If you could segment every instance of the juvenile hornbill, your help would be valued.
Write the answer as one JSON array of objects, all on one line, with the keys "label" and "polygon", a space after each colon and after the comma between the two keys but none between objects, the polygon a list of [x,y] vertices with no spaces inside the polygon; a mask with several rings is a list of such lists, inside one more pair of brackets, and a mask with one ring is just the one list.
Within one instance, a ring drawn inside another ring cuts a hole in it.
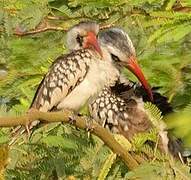
[{"label": "juvenile hornbill", "polygon": [[[105,87],[98,95],[89,105],[90,113],[93,118],[101,125],[112,131],[112,132],[121,134],[131,141],[134,135],[138,133],[145,132],[149,131],[153,126],[145,109],[144,108],[144,101],[151,101],[157,105],[163,112],[163,114],[170,112],[172,110],[165,97],[161,96],[158,92],[151,90],[142,73],[137,63],[135,49],[132,42],[127,34],[122,29],[116,28],[112,28],[99,33],[99,39],[101,47],[107,49],[110,54],[113,63],[120,72],[123,66],[125,66],[136,75],[141,82],[143,86],[136,85],[121,75],[114,85],[115,86]],[[160,139],[159,144],[159,148],[164,152],[169,152],[169,149],[176,157],[181,150],[179,142],[169,139],[167,131],[162,129],[159,133]]]}]

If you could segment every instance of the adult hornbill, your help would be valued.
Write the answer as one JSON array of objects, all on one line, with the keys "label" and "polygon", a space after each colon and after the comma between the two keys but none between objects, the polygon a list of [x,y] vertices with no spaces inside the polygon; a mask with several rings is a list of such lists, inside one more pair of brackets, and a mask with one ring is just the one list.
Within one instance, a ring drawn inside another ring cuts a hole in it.
[{"label": "adult hornbill", "polygon": [[[62,55],[56,59],[50,68],[48,72],[44,77],[39,86],[37,90],[32,103],[29,110],[33,108],[43,112],[51,111],[55,109],[67,109],[77,111],[90,99],[103,89],[105,86],[109,86],[115,83],[115,82],[119,76],[119,72],[117,68],[109,61],[104,57],[109,54],[103,48],[102,51],[97,41],[97,37],[99,30],[99,25],[94,22],[81,22],[70,29],[67,33],[67,43],[70,50],[69,54]],[[22,127],[18,127],[13,130],[13,135],[24,132],[26,130]],[[34,121],[27,127],[27,131],[40,122],[38,121]]]},{"label": "adult hornbill", "polygon": [[[151,101],[157,105],[163,112],[163,114],[173,111],[168,103],[166,98],[161,95],[156,91],[150,89],[137,63],[135,49],[132,42],[127,34],[122,29],[116,28],[112,28],[99,33],[99,39],[101,47],[107,48],[110,55],[113,63],[120,72],[124,65],[138,77],[142,84],[142,86],[136,85],[121,75],[116,82],[114,86],[106,87],[98,95],[89,105],[90,113],[95,120],[100,124],[115,133],[121,134],[131,141],[135,134],[149,131],[154,127],[144,107],[144,101]],[[164,152],[169,152],[170,150],[173,155],[177,156],[181,150],[181,146],[179,141],[175,141],[171,138],[169,138],[168,132],[162,129],[159,133],[160,139],[159,144],[159,148]]]}]

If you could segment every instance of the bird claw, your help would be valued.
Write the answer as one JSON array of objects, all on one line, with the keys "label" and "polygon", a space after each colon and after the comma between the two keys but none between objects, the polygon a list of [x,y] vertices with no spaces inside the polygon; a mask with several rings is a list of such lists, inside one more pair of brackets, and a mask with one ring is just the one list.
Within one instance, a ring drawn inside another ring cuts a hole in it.
[{"label": "bird claw", "polygon": [[73,112],[72,114],[69,118],[69,122],[71,125],[76,124],[76,120],[75,115]]},{"label": "bird claw", "polygon": [[85,121],[86,119],[86,131],[90,132],[93,131],[94,127],[92,126],[93,122],[93,119],[90,117],[86,117]]},{"label": "bird claw", "polygon": [[88,133],[88,138],[90,138],[90,135],[94,128],[92,125],[93,123],[93,119],[90,117],[88,117],[84,120],[86,120],[86,130]]},{"label": "bird claw", "polygon": [[[32,133],[31,132],[32,127],[36,125],[36,123],[37,125],[39,121],[34,121],[30,123],[28,121],[25,125],[25,130],[23,131],[22,130],[20,134],[24,133],[23,132],[27,132],[27,136],[29,140]],[[27,114],[34,113],[32,112],[37,112],[38,110],[34,108],[30,108],[27,112]]]},{"label": "bird claw", "polygon": [[29,140],[31,133],[29,127],[28,123],[27,125],[26,123],[25,127],[28,137]]}]

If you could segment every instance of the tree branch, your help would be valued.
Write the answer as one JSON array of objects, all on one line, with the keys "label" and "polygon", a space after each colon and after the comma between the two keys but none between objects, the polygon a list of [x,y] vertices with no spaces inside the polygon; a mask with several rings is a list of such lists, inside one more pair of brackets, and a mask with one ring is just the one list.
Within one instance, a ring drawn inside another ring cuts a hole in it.
[{"label": "tree branch", "polygon": [[[69,29],[64,28],[60,26],[56,26],[51,24],[52,23],[49,23],[48,19],[51,20],[61,20],[66,19],[66,18],[67,17],[48,16],[47,17],[43,19],[35,29],[28,31],[23,31],[18,25],[17,29],[16,27],[13,34],[19,36],[25,36],[39,33],[53,30],[54,31],[63,31],[65,32]],[[101,24],[100,27],[101,30],[109,28],[113,26],[113,23],[109,23],[111,24]],[[79,19],[81,18],[83,17],[79,17]],[[69,20],[69,18],[67,19],[68,20]]]},{"label": "tree branch", "polygon": [[[33,110],[22,116],[18,117],[1,117],[0,120],[0,127],[10,127],[20,125],[25,125],[37,119],[42,121],[51,122],[61,122],[70,123],[69,121],[69,117],[73,116],[73,113],[71,111],[53,112],[42,112],[35,110]],[[107,130],[96,123],[95,122],[92,124],[93,130],[92,128],[92,133],[97,136],[115,153],[120,156],[130,170],[131,170],[137,167],[138,165],[137,161],[116,141],[111,133]],[[74,124],[77,128],[86,129],[86,124],[85,117],[77,116],[75,118],[76,122]]]},{"label": "tree branch", "polygon": [[14,35],[21,36],[23,36],[35,34],[48,31],[50,30],[59,31],[66,31],[68,30],[63,28],[63,27],[51,25],[46,19],[43,19],[41,23],[34,29],[29,31],[21,31],[23,30],[19,27],[16,28],[14,32]]},{"label": "tree branch", "polygon": [[57,31],[66,31],[64,28],[55,26],[49,26],[47,27],[36,29],[29,31],[24,32],[17,30],[14,32],[14,35],[21,36],[23,36],[35,34],[48,31],[52,30]]}]

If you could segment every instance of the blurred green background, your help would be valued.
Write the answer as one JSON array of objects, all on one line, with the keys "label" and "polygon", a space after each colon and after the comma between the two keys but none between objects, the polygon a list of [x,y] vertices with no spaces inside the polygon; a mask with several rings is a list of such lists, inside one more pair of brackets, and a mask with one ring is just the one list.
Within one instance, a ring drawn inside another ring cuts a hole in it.
[{"label": "blurred green background", "polygon": [[[175,115],[168,117],[167,123],[169,128],[173,128],[175,134],[183,139],[186,146],[191,146],[191,61],[191,0],[110,0],[10,0],[0,0],[0,99],[1,115],[15,114],[23,114],[29,107],[37,87],[42,78],[55,58],[61,54],[67,52],[65,45],[65,30],[78,22],[88,20],[93,20],[97,22],[102,26],[106,25],[120,27],[127,31],[135,46],[139,62],[143,70],[151,85],[160,87],[160,91],[163,95],[167,96],[175,111]],[[5,143],[9,138],[9,131],[2,129],[0,132],[0,143]],[[61,128],[60,133],[71,134],[72,128],[61,125],[55,128]],[[45,29],[45,31],[40,33],[34,33],[24,36],[18,35],[37,30],[38,29]],[[125,70],[125,74],[132,79],[137,80]],[[77,132],[83,140],[88,137]],[[75,149],[69,142],[68,147]],[[92,146],[90,142],[86,142],[88,146]],[[25,177],[19,170],[13,173],[20,173]],[[71,174],[68,172],[64,172],[66,175]],[[53,154],[58,152],[55,150]],[[50,131],[56,136],[54,132]],[[67,142],[62,143],[67,144]]]}]

